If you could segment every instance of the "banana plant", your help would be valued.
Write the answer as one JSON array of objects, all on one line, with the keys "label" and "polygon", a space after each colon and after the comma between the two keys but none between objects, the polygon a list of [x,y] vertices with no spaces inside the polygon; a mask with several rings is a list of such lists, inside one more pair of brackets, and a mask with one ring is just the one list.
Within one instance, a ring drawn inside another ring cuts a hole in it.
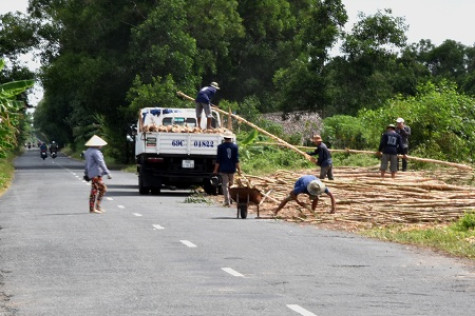
[{"label": "banana plant", "polygon": [[[34,85],[34,80],[19,80],[21,81],[16,81],[0,84],[0,115],[8,113],[10,111],[16,111],[21,108],[25,104],[21,101],[15,100],[14,98],[25,91],[30,88]],[[2,71],[5,65],[4,60],[0,60],[0,71]]]},{"label": "banana plant", "polygon": [[[24,106],[24,102],[16,100],[15,97],[22,93],[34,85],[34,80],[23,80],[19,81],[16,81],[0,84],[0,159],[6,156],[5,148],[13,148],[17,143],[18,131],[17,127],[19,123],[18,117],[19,117]],[[0,71],[4,69],[5,64],[4,60],[0,60]]]}]

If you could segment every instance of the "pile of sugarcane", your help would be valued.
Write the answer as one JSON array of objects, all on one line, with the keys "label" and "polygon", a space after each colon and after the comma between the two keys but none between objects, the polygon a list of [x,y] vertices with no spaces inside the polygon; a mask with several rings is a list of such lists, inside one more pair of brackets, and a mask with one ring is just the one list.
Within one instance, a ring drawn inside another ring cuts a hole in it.
[{"label": "pile of sugarcane", "polygon": [[[431,159],[407,156],[409,160],[440,165],[446,167],[458,169],[444,174],[444,169],[438,174],[426,174],[418,172],[410,172],[398,173],[396,179],[387,178],[381,179],[378,168],[337,168],[334,172],[335,180],[325,182],[335,197],[337,206],[335,214],[329,214],[330,202],[326,195],[322,196],[315,213],[309,207],[303,208],[293,201],[289,202],[284,209],[280,211],[279,216],[289,221],[316,222],[333,222],[337,221],[354,223],[369,222],[377,224],[395,223],[442,222],[451,221],[460,217],[467,211],[475,210],[475,188],[469,185],[473,179],[473,167],[462,164]],[[267,177],[247,176],[236,181],[238,186],[245,186],[258,189],[263,197],[260,203],[260,210],[272,214],[282,200],[287,197],[297,179],[304,174],[318,174],[318,170],[304,170],[300,172],[281,171]],[[288,148],[298,153],[311,162],[315,162],[315,158],[310,156],[305,151],[309,148],[294,146],[250,122],[230,112],[226,112],[212,105],[214,109],[220,113],[228,116],[228,128],[231,129],[231,120],[234,119],[251,127],[273,140],[272,144]],[[375,155],[377,152],[346,149],[331,151]],[[194,99],[179,91],[177,95],[194,103]],[[310,205],[308,197],[301,196],[298,198]],[[447,184],[452,182],[457,183],[464,182],[468,185]]]},{"label": "pile of sugarcane", "polygon": [[[325,180],[326,185],[335,197],[337,206],[336,214],[329,214],[330,206],[330,200],[325,194],[321,196],[318,206],[314,213],[310,208],[310,200],[304,195],[300,195],[299,199],[307,203],[309,207],[304,208],[292,201],[277,215],[283,219],[290,221],[313,222],[368,222],[376,224],[398,223],[449,222],[462,216],[466,211],[475,210],[475,188],[468,185],[460,185],[448,184],[434,177],[421,172],[399,172],[394,180],[389,177],[381,179],[377,168],[347,168],[341,167],[334,170],[335,180]],[[281,171],[270,176],[261,177],[246,175],[244,179],[237,179],[237,185],[257,188],[265,197],[260,207],[261,212],[272,216],[273,211],[292,189],[296,180],[303,174],[317,174],[316,170],[303,170],[299,172]],[[454,172],[458,182],[464,181],[469,182],[473,174],[466,172]]]},{"label": "pile of sugarcane", "polygon": [[224,128],[202,129],[198,127],[185,125],[179,125],[173,124],[175,125],[144,125],[142,128],[142,132],[154,132],[177,133],[197,133],[218,134],[224,134],[228,129]]}]

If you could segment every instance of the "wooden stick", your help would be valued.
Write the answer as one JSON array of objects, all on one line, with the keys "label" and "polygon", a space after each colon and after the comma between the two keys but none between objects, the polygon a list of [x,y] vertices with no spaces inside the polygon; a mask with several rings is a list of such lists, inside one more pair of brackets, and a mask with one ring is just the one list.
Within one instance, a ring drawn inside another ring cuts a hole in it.
[{"label": "wooden stick", "polygon": [[[408,160],[418,161],[426,163],[432,163],[437,164],[444,165],[464,170],[473,171],[472,167],[464,164],[450,162],[433,159],[426,158],[422,158],[413,156],[405,155]],[[377,152],[364,150],[342,149],[330,149],[331,152],[338,152],[347,153],[362,154],[377,155]],[[263,142],[258,142],[259,144],[268,145],[276,145],[280,146],[281,144],[277,143]],[[313,147],[302,146],[298,146],[299,148],[306,149],[312,149]],[[398,155],[398,158],[403,158],[403,155]]]},{"label": "wooden stick", "polygon": [[[254,124],[248,121],[241,117],[234,114],[229,115],[240,122],[244,123],[253,128],[275,140],[279,142],[283,146],[288,148],[298,153],[308,160],[308,161],[315,162],[315,158],[311,157],[311,156],[292,145],[279,138]],[[180,91],[176,94],[190,101],[194,101],[196,100]],[[220,109],[216,106],[212,104],[213,109],[222,114],[228,115],[229,113]]]}]

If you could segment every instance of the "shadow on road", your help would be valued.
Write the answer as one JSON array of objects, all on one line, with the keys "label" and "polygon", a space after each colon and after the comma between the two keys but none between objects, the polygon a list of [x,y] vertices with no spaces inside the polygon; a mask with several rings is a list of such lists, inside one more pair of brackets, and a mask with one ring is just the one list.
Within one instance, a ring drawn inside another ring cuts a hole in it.
[{"label": "shadow on road", "polygon": [[90,214],[87,210],[86,212],[76,213],[61,213],[57,214],[59,213],[51,214],[43,214],[39,216],[71,216],[86,215],[90,215]]},{"label": "shadow on road", "polygon": [[138,190],[138,185],[129,185],[113,184],[107,184],[107,186],[110,190],[110,188],[127,189],[131,189]]},{"label": "shadow on road", "polygon": [[[162,192],[159,194],[153,194],[141,195],[138,191],[137,187],[135,185],[134,190],[135,191],[129,191],[111,190],[111,186],[107,185],[108,189],[109,189],[106,194],[107,196],[114,197],[136,196],[140,196],[146,198],[170,197],[186,197],[191,195],[193,193],[189,192]],[[123,187],[118,186],[122,189]]]}]

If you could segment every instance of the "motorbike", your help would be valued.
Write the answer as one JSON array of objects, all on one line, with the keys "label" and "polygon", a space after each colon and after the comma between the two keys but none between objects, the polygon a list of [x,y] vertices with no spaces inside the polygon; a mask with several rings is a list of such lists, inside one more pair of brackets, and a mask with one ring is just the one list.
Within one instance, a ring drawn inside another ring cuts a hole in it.
[{"label": "motorbike", "polygon": [[47,157],[47,152],[45,151],[41,151],[40,156],[44,161]]},{"label": "motorbike", "polygon": [[51,154],[51,158],[55,159],[57,156],[57,152],[55,151],[54,150]]}]

